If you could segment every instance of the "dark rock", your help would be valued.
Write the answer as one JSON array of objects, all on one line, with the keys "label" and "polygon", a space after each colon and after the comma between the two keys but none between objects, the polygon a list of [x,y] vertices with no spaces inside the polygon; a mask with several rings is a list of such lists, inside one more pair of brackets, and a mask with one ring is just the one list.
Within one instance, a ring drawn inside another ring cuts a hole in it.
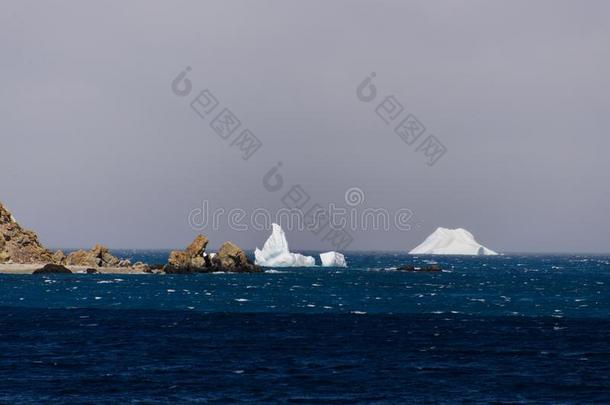
[{"label": "dark rock", "polygon": [[415,272],[436,272],[441,271],[441,266],[438,264],[431,264],[426,266],[419,268],[421,267],[416,267],[413,265],[403,265],[397,268],[398,271]]},{"label": "dark rock", "polygon": [[189,266],[177,266],[169,264],[163,267],[163,271],[167,274],[192,274],[194,273],[193,269]]},{"label": "dark rock", "polygon": [[432,265],[425,266],[425,267],[421,269],[421,271],[432,272],[438,272],[442,270],[441,266],[438,264],[430,264]]},{"label": "dark rock", "polygon": [[97,274],[100,272],[97,269],[93,268],[87,268],[86,270],[86,274]]},{"label": "dark rock", "polygon": [[43,268],[35,270],[32,274],[72,274],[72,272],[67,268],[63,266],[55,264],[48,264],[43,267]]}]

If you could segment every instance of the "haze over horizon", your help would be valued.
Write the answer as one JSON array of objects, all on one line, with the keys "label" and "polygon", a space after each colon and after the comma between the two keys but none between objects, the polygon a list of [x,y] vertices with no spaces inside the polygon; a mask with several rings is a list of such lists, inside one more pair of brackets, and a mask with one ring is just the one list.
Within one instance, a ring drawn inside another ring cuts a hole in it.
[{"label": "haze over horizon", "polygon": [[[271,230],[192,229],[188,215],[207,201],[211,210],[240,208],[249,213],[261,208],[274,212],[282,207],[282,193],[264,188],[262,179],[279,161],[286,186],[301,185],[315,202],[346,206],[345,193],[352,188],[362,191],[358,209],[412,210],[411,230],[357,230],[349,250],[410,251],[438,227],[469,229],[480,243],[499,252],[609,253],[610,160],[605,156],[609,148],[610,67],[610,2],[591,0],[584,9],[575,1],[510,1],[380,2],[383,6],[359,1],[235,1],[156,3],[141,1],[109,3],[5,1],[0,14],[0,46],[2,57],[0,200],[24,227],[36,231],[46,247],[75,248],[101,243],[114,248],[184,248],[198,232],[208,236],[212,250],[228,239],[247,249],[261,247]],[[229,109],[262,141],[263,147],[248,160],[209,126],[214,115],[201,119],[188,104],[203,89],[208,89]],[[416,148],[407,144],[374,112],[381,99],[392,95],[447,147],[447,153],[432,167]],[[291,250],[332,250],[328,243],[310,232],[286,231]],[[374,71],[379,96],[372,104],[356,97],[357,86]],[[171,82],[188,66],[193,89],[188,97],[174,95]]]}]

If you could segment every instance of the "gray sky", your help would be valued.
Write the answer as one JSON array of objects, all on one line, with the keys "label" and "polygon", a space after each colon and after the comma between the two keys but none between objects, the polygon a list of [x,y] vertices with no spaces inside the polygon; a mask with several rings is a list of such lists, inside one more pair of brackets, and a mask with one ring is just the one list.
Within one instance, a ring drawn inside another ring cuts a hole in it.
[{"label": "gray sky", "polygon": [[[24,226],[37,230],[44,244],[55,247],[78,247],[100,242],[113,247],[168,248],[185,246],[195,235],[187,220],[190,211],[209,201],[210,208],[280,209],[281,193],[268,192],[262,185],[262,176],[280,160],[286,185],[299,184],[317,201],[345,206],[344,193],[351,187],[361,188],[366,198],[358,208],[412,209],[411,231],[356,231],[351,249],[410,250],[438,226],[467,228],[485,245],[497,251],[610,252],[609,129],[610,119],[610,3],[605,1],[256,1],[159,2],[147,1],[3,1],[0,6],[0,68],[2,88],[0,99],[0,199]],[[224,107],[229,107],[264,144],[248,162],[209,127],[210,119],[201,120],[188,105],[194,95],[208,87]],[[386,95],[392,95],[447,147],[448,152],[431,168],[416,147],[407,145],[375,114],[375,107]],[[228,239],[248,248],[261,247],[268,232],[205,229],[213,247]],[[330,248],[320,237],[307,232],[287,232],[293,250]],[[188,65],[194,93],[184,98],[172,94],[170,83]],[[372,104],[356,98],[356,87],[373,71],[379,96]]]}]

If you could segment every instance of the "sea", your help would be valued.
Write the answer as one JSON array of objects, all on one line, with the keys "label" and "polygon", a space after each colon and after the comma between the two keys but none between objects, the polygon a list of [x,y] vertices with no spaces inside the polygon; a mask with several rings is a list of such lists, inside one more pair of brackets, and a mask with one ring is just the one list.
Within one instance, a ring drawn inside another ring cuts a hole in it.
[{"label": "sea", "polygon": [[[262,274],[131,275],[0,275],[0,403],[166,404],[171,403],[236,404],[242,403],[319,404],[495,403],[610,404],[610,255],[531,255],[511,254],[484,257],[420,256],[383,252],[346,253],[348,268],[302,268],[268,269]],[[122,251],[112,253],[136,261],[161,264],[167,260],[168,251]],[[424,265],[440,263],[443,272],[402,272],[395,269],[404,264]]]}]

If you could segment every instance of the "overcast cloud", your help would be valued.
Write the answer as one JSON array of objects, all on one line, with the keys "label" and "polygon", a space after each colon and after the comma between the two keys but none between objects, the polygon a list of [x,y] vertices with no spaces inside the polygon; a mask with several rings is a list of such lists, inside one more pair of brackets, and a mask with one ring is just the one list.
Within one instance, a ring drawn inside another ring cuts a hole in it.
[{"label": "overcast cloud", "polygon": [[[280,160],[287,185],[300,184],[315,201],[344,203],[345,190],[356,186],[365,193],[363,207],[406,208],[413,210],[412,230],[355,232],[351,249],[411,250],[438,226],[467,228],[485,245],[497,251],[610,252],[609,129],[610,125],[610,3],[605,1],[284,1],[51,1],[17,1],[0,3],[0,185],[0,199],[24,226],[35,229],[48,247],[87,247],[98,241],[112,247],[169,248],[186,246],[196,232],[188,225],[188,213],[207,199],[211,208],[280,209],[281,193],[268,192],[262,185],[263,175]],[[170,83],[188,65],[194,92],[208,88],[263,142],[263,147],[247,161],[189,108],[191,98],[173,95]],[[404,142],[374,113],[375,106],[385,95],[393,95],[447,147],[447,153],[433,166],[426,165],[426,157]],[[225,229],[204,231],[216,247],[227,238],[248,249],[263,245],[267,231]],[[326,249],[330,246],[308,232],[287,232],[292,249]],[[367,104],[356,98],[356,87],[373,71],[379,99]]]}]

